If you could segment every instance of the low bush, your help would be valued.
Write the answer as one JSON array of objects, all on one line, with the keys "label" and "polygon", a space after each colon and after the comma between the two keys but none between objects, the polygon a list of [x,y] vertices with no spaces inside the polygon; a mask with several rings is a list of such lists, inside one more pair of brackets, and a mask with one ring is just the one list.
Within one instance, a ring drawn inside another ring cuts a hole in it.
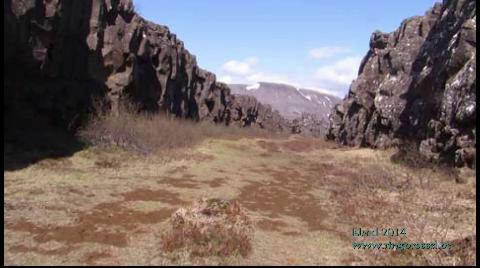
[{"label": "low bush", "polygon": [[253,237],[253,225],[237,201],[214,199],[201,199],[188,208],[182,208],[173,213],[171,220],[172,229],[162,236],[162,251],[169,253],[185,250],[193,257],[200,257],[215,256],[219,257],[240,256],[246,257],[252,249],[251,241]]},{"label": "low bush", "polygon": [[124,149],[133,150],[143,153],[151,153],[159,150],[190,147],[208,138],[247,137],[258,137],[268,135],[267,131],[256,128],[242,128],[235,126],[228,127],[224,125],[216,124],[209,122],[196,122],[186,119],[177,119],[171,118],[161,113],[139,113],[133,105],[123,105],[119,107],[118,113],[114,113],[109,111],[105,112],[100,109],[96,109],[87,124],[78,132],[81,139],[89,144],[105,147],[120,147]]}]

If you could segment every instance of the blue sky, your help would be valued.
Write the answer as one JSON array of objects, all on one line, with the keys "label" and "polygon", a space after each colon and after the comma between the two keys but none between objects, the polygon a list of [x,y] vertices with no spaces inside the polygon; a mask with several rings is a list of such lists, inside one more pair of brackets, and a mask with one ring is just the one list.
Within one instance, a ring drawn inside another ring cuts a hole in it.
[{"label": "blue sky", "polygon": [[200,66],[217,74],[218,81],[253,84],[260,81],[289,83],[299,87],[305,87],[333,93],[342,97],[347,91],[350,82],[355,78],[359,63],[368,50],[370,35],[377,29],[386,32],[394,31],[405,18],[424,14],[436,1],[430,0],[249,0],[134,0],[136,10],[146,19],[168,27],[184,42],[187,49],[196,56]]}]

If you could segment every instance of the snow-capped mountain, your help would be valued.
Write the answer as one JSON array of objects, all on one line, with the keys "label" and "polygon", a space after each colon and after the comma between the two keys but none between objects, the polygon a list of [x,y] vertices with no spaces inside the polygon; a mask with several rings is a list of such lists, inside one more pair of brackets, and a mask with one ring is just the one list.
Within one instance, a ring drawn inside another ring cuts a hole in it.
[{"label": "snow-capped mountain", "polygon": [[341,101],[341,99],[335,96],[329,95],[312,90],[306,89],[298,89],[290,85],[273,83],[260,82],[252,85],[236,84],[229,84],[233,94],[248,95],[254,96],[262,103],[271,105],[273,109],[278,110],[282,116],[289,119],[293,119],[301,117],[303,113],[306,113],[314,115],[324,119],[328,119],[328,115],[335,105]]}]

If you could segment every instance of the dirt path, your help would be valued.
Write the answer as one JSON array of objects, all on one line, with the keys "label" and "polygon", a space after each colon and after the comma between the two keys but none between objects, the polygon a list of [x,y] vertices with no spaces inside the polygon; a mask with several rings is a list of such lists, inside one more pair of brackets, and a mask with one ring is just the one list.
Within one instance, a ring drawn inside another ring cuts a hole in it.
[{"label": "dirt path", "polygon": [[[35,264],[44,265],[126,264],[139,265],[158,265],[171,263],[162,254],[160,247],[160,236],[168,226],[168,218],[175,209],[201,197],[238,199],[256,223],[253,252],[248,258],[228,260],[227,264],[292,265],[326,265],[351,264],[378,261],[353,250],[351,232],[354,226],[385,227],[393,223],[410,228],[413,238],[416,232],[422,232],[425,239],[435,238],[437,226],[448,229],[445,239],[455,239],[475,234],[475,174],[470,171],[461,171],[468,183],[459,184],[442,174],[428,171],[414,171],[390,163],[388,159],[391,153],[361,149],[335,149],[333,145],[316,140],[294,138],[287,140],[273,140],[253,139],[209,141],[187,152],[171,152],[162,156],[141,157],[122,152],[108,152],[91,149],[79,152],[69,158],[44,160],[21,170],[4,172],[4,264],[13,265]],[[421,229],[406,221],[416,217],[428,220],[429,225]],[[207,264],[217,264],[219,260],[200,260]],[[177,260],[176,264],[188,264],[188,260]]]}]

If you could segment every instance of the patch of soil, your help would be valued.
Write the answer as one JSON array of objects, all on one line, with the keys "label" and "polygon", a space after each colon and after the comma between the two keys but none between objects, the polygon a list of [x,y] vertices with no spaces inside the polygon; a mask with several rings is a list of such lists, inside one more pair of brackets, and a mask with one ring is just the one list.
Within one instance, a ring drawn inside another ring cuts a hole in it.
[{"label": "patch of soil", "polygon": [[172,186],[176,188],[184,188],[195,189],[199,187],[199,185],[197,181],[189,179],[190,178],[181,178],[167,177],[163,177],[163,179],[156,182],[159,184],[166,184]]},{"label": "patch of soil", "polygon": [[48,225],[44,226],[40,225],[36,225],[24,219],[11,223],[6,224],[6,228],[16,231],[28,232],[32,234],[35,241],[42,243],[49,241],[53,241],[64,242],[68,244],[73,244],[90,242],[122,247],[127,246],[128,241],[126,231],[135,229],[140,224],[152,224],[164,221],[171,215],[174,209],[164,209],[151,212],[140,212],[123,207],[120,202],[112,202],[110,203],[101,203],[89,211],[83,211],[78,213],[76,219],[75,224],[71,225],[59,226]]},{"label": "patch of soil", "polygon": [[91,265],[95,265],[96,262],[101,259],[111,257],[111,253],[107,251],[94,251],[85,254],[83,260],[86,264]]},{"label": "patch of soil", "polygon": [[160,189],[156,190],[142,189],[136,189],[136,190],[120,194],[125,198],[125,201],[158,201],[169,204],[177,206],[185,203],[179,198],[179,194]]},{"label": "patch of soil", "polygon": [[276,143],[272,142],[264,141],[264,140],[257,141],[257,143],[261,148],[266,149],[268,153],[279,153],[280,151],[279,147]]},{"label": "patch of soil", "polygon": [[268,231],[275,231],[280,232],[282,228],[285,228],[289,225],[284,222],[280,220],[264,219],[263,219],[256,222],[256,226],[260,228],[261,229]]},{"label": "patch of soil", "polygon": [[196,176],[192,174],[183,174],[182,177],[184,179],[189,179],[197,177]]},{"label": "patch of soil", "polygon": [[289,231],[285,232],[282,232],[283,235],[290,236],[297,236],[301,235],[301,233],[296,231]]},{"label": "patch of soil", "polygon": [[269,216],[275,218],[284,215],[296,217],[305,222],[311,231],[323,229],[322,222],[326,215],[319,202],[314,196],[307,192],[312,189],[312,185],[310,181],[306,179],[297,171],[289,169],[276,170],[264,168],[262,169],[252,169],[252,171],[272,176],[273,180],[267,183],[263,182],[252,181],[246,186],[242,188],[239,198],[246,208],[255,211],[269,212]]},{"label": "patch of soil", "polygon": [[27,192],[29,193],[27,194],[32,195],[40,195],[45,193],[43,190],[39,189],[33,189]]},{"label": "patch of soil", "polygon": [[7,224],[7,228],[16,231],[28,232],[34,235],[33,237],[35,241],[42,243],[50,241],[55,241],[64,242],[68,244],[72,244],[89,242],[105,244],[120,247],[125,247],[127,244],[127,239],[125,233],[110,233],[97,231],[96,226],[86,222],[71,226],[38,226],[23,219],[11,224]]},{"label": "patch of soil", "polygon": [[69,194],[70,193],[81,195],[84,195],[84,192],[81,191],[72,187],[71,186],[68,190]]},{"label": "patch of soil", "polygon": [[75,248],[71,246],[56,248],[58,249],[50,249],[50,250],[39,248],[41,247],[30,247],[23,245],[15,245],[9,248],[12,252],[23,253],[27,253],[32,252],[37,253],[43,255],[48,255],[52,256],[55,255],[59,255],[63,256],[68,254],[75,249]]},{"label": "patch of soil", "polygon": [[47,205],[44,207],[46,210],[57,211],[66,211],[68,210],[64,207],[63,207],[56,205]]},{"label": "patch of soil", "polygon": [[227,179],[223,178],[217,177],[210,181],[206,182],[210,187],[214,188],[222,186],[226,180]]}]

